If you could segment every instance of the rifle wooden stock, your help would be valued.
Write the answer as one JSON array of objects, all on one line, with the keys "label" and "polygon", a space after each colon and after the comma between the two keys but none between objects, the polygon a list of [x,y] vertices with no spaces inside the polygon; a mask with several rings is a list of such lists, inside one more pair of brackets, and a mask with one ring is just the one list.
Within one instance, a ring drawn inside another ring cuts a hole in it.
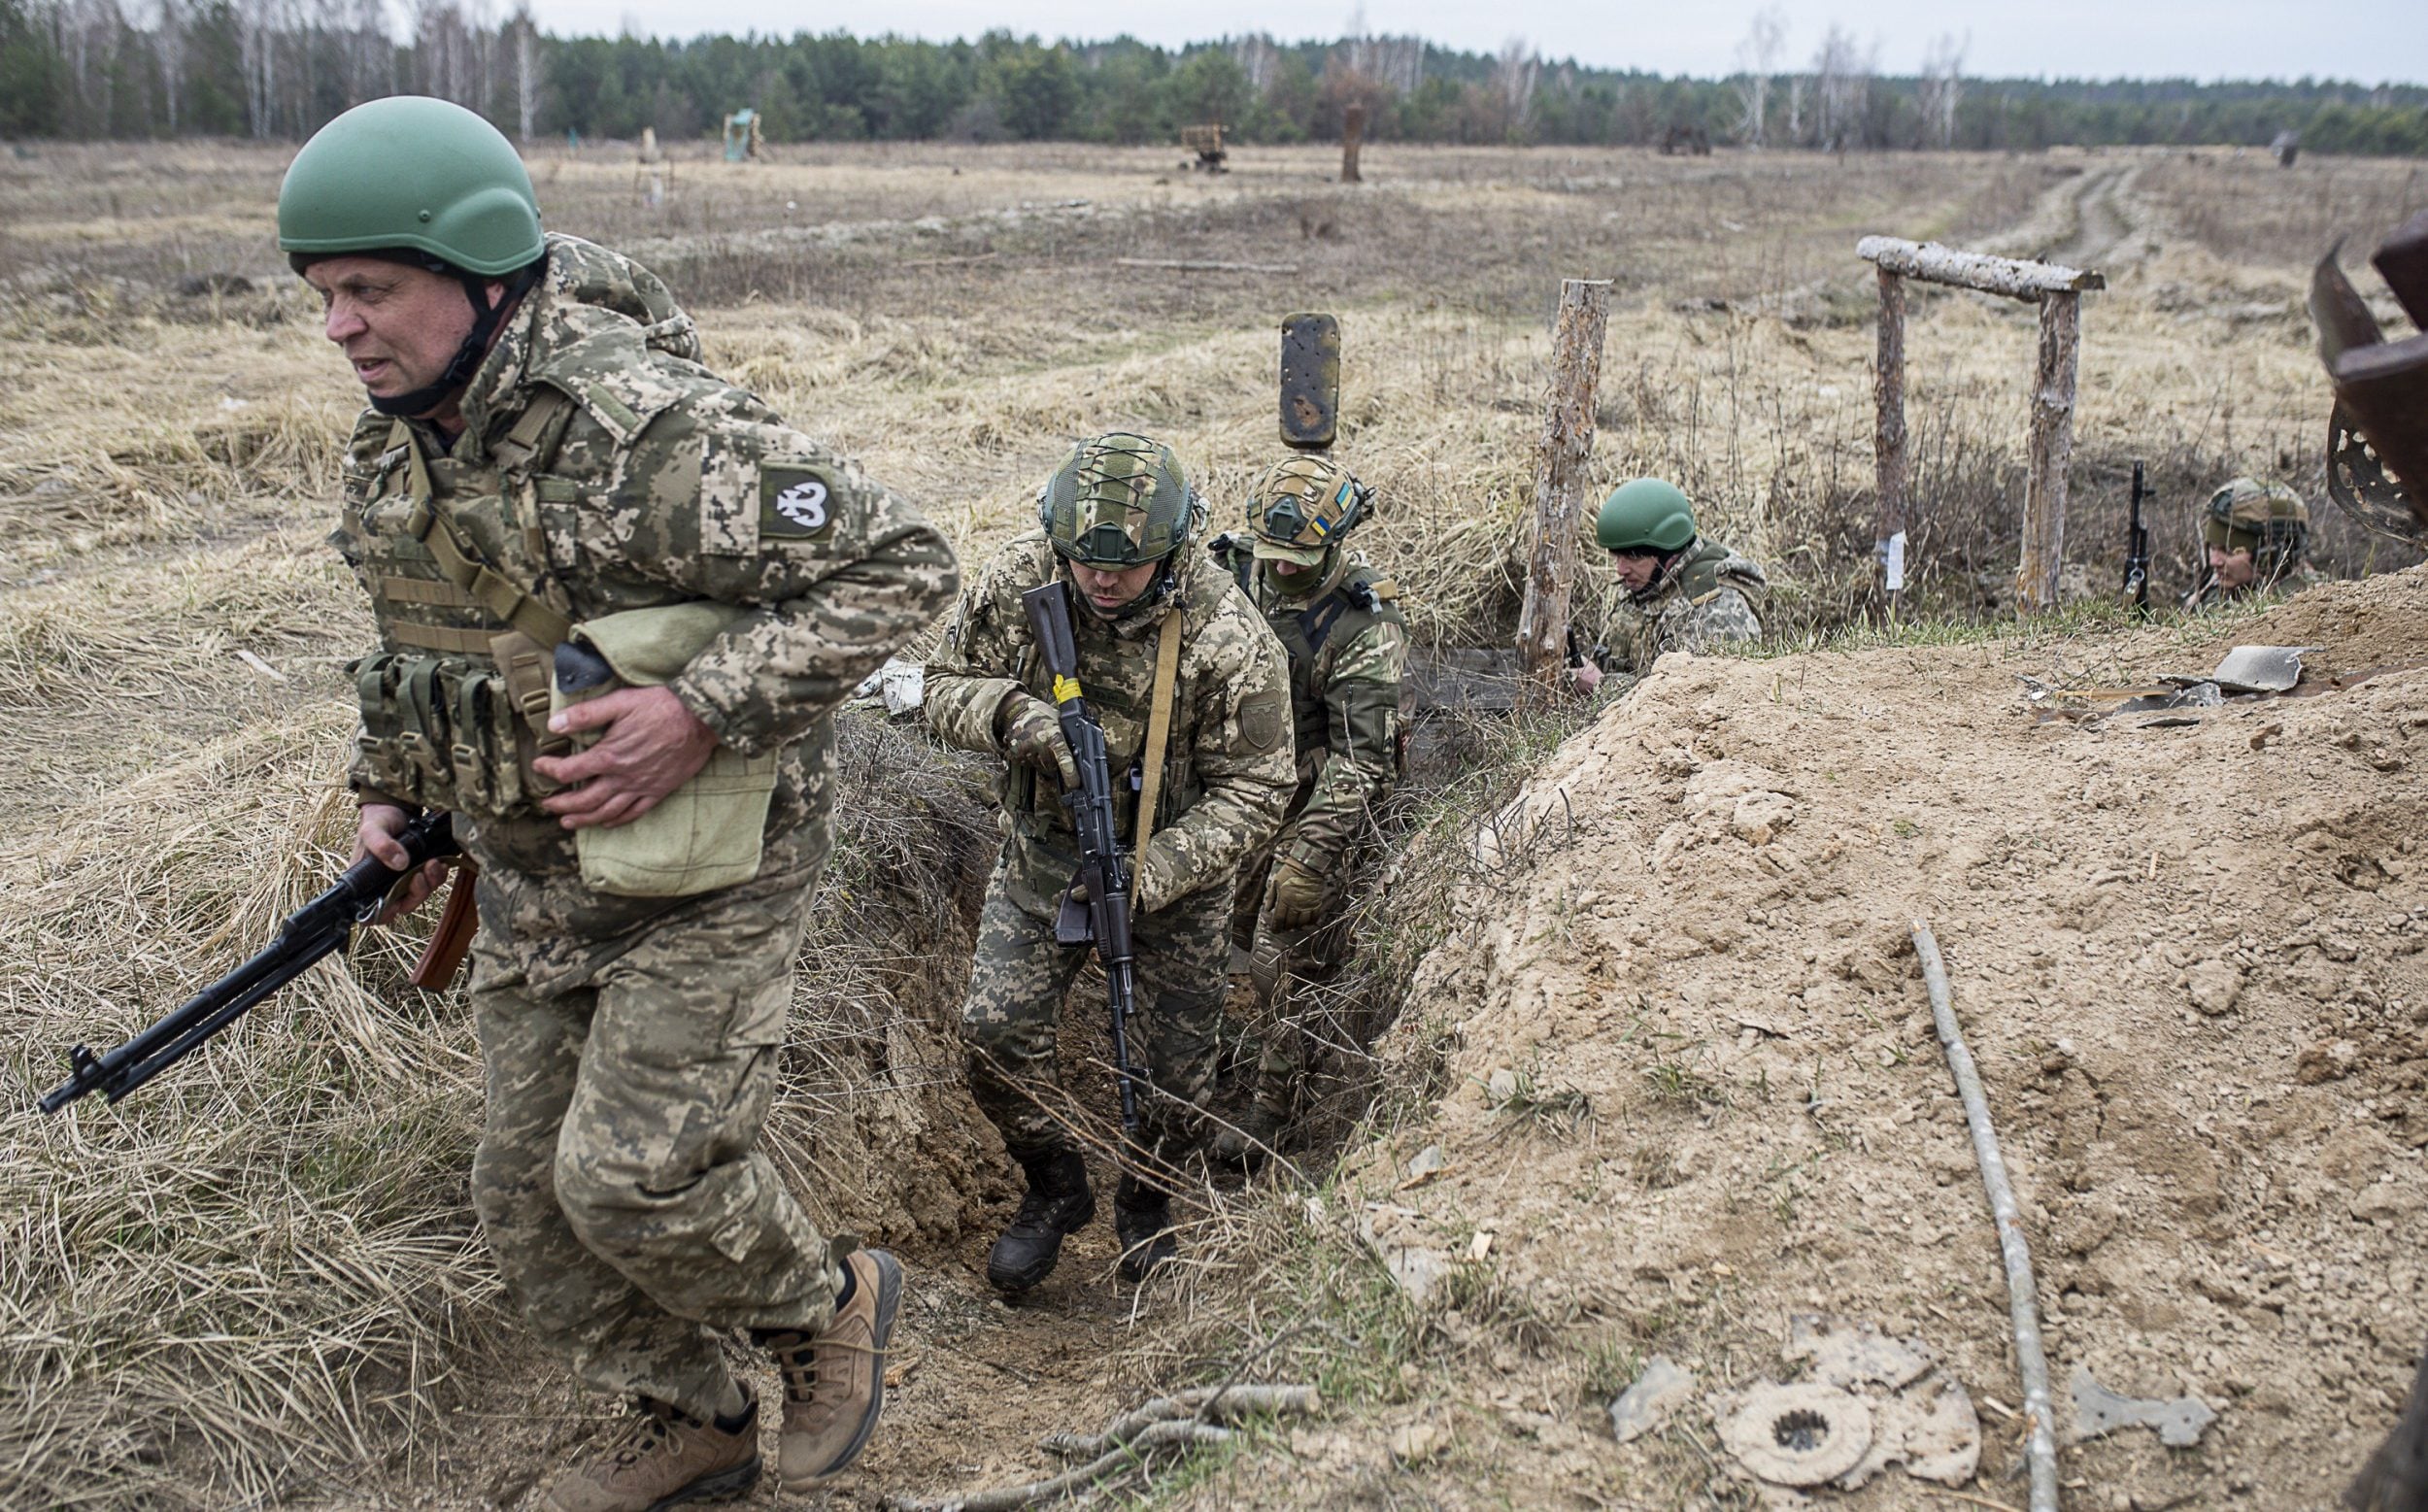
[{"label": "rifle wooden stock", "polygon": [[424,991],[443,991],[452,984],[467,954],[480,924],[475,898],[476,865],[467,858],[451,870],[447,902],[434,931],[408,977],[410,984]]}]

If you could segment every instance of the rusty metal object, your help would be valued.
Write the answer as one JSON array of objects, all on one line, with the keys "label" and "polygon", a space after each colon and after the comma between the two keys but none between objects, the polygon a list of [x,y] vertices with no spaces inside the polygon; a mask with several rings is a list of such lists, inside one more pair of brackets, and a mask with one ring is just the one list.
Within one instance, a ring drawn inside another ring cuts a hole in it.
[{"label": "rusty metal object", "polygon": [[1280,431],[1283,442],[1296,450],[1320,451],[1331,447],[1336,442],[1339,402],[1340,333],[1337,319],[1330,314],[1303,313],[1287,316],[1282,322],[1279,381]]},{"label": "rusty metal object", "polygon": [[[2390,342],[2337,262],[2338,244],[2317,263],[2309,299],[2322,360],[2335,388],[2337,403],[2329,439],[2330,495],[2367,527],[2386,531],[2395,495],[2408,506],[2413,527],[2398,533],[2411,540],[2428,532],[2428,333]],[[2375,259],[2399,300],[2416,321],[2428,308],[2428,213],[2422,213],[2389,238]]]}]

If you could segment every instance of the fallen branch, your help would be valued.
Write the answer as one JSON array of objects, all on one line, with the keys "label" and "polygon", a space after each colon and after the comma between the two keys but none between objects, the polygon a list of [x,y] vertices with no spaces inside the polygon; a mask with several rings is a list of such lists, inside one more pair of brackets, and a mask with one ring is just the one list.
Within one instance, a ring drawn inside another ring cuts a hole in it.
[{"label": "fallen branch", "polygon": [[1963,1102],[1986,1192],[1994,1215],[2009,1292],[2009,1308],[2023,1388],[2027,1460],[2030,1467],[2029,1512],[2057,1512],[2057,1475],[2051,1394],[2037,1312],[2037,1292],[2020,1215],[1996,1139],[1983,1088],[1956,1019],[1944,964],[1928,923],[1916,919],[1910,926],[1933,1009],[1936,1026]]},{"label": "fallen branch", "polygon": [[1130,1441],[1157,1423],[1186,1418],[1201,1422],[1230,1421],[1255,1413],[1304,1414],[1321,1408],[1316,1389],[1302,1386],[1235,1386],[1228,1388],[1201,1388],[1152,1400],[1108,1427],[1102,1433],[1094,1436],[1063,1432],[1047,1435],[1041,1442],[1042,1449],[1063,1459],[1094,1458]]},{"label": "fallen branch", "polygon": [[1099,1435],[1051,1434],[1042,1443],[1047,1450],[1066,1458],[1094,1457],[1053,1478],[939,1500],[898,1494],[885,1498],[893,1512],[1007,1512],[1095,1489],[1123,1472],[1145,1468],[1157,1454],[1230,1440],[1232,1431],[1209,1419],[1235,1419],[1257,1413],[1306,1413],[1321,1407],[1316,1389],[1304,1386],[1231,1386],[1195,1389],[1153,1400],[1118,1419]]},{"label": "fallen branch", "polygon": [[1189,272],[1222,272],[1295,275],[1299,270],[1294,265],[1201,260],[1129,258],[1113,258],[1115,266]]}]

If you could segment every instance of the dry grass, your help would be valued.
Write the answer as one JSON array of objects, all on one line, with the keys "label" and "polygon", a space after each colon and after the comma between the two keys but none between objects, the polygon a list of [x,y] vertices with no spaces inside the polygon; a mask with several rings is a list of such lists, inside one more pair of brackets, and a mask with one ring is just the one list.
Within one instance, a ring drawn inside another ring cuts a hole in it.
[{"label": "dry grass", "polygon": [[[1685,483],[1718,535],[1774,566],[1782,638],[1825,631],[1868,610],[1871,338],[1854,237],[1872,229],[1963,240],[2016,221],[2058,181],[2035,158],[1808,159],[1433,150],[1370,153],[1367,191],[1332,186],[1322,151],[1263,152],[1219,184],[1171,177],[1168,151],[945,148],[800,151],[755,171],[686,160],[663,210],[638,204],[621,153],[536,161],[553,224],[647,250],[703,313],[711,361],[926,505],[973,556],[1022,527],[1034,483],[1073,435],[1133,425],[1173,439],[1227,527],[1245,483],[1272,456],[1272,325],[1288,309],[1337,309],[1348,336],[1346,456],[1382,493],[1361,545],[1403,585],[1427,645],[1498,645],[1512,625],[1557,274],[1617,279],[1591,487],[1656,471]],[[256,943],[340,859],[331,784],[347,725],[339,665],[363,643],[363,607],[320,539],[352,394],[265,239],[280,152],[183,146],[155,151],[50,147],[0,171],[0,803],[13,819],[0,857],[0,1012],[19,1108],[53,1079],[66,1043],[132,1030]],[[401,990],[402,946],[382,940],[267,1004],[204,1057],[116,1111],[8,1115],[0,1322],[0,1500],[225,1504],[428,1441],[449,1395],[494,1372],[501,1313],[459,1194],[479,1109],[473,1047],[459,1004]],[[837,1224],[948,1240],[972,1183],[960,1129],[939,1127],[954,1054],[929,1018],[959,993],[971,896],[995,839],[972,768],[891,728],[854,722],[846,747],[846,824],[809,959],[777,1156]],[[2211,207],[2227,166],[2168,160],[2143,173],[2166,248],[2087,307],[2074,538],[2093,580],[2118,567],[2124,465],[2144,455],[2160,487],[2161,587],[2184,581],[2194,500],[2231,470],[2315,481],[2325,398],[2297,311],[2309,235],[2406,199],[2402,165],[2337,164],[2322,209],[2286,208],[2277,242],[2243,237]],[[1317,1247],[1282,1202],[1210,1205],[1202,1326],[1124,1367],[1352,1372],[1379,1394],[1444,1344],[1376,1289],[1371,1260],[1333,1224]],[[2029,311],[1953,296],[1917,300],[1910,342],[1924,609],[1985,614],[1977,580],[2009,571],[2032,339]],[[1370,1030],[1439,933],[1442,890],[1484,885],[1464,857],[1532,737],[1475,730],[1414,810],[1397,884],[1376,895],[1341,1013]],[[1296,262],[1298,275],[1190,278],[1114,266],[1118,255]],[[2325,518],[2319,554],[2343,571],[2404,561]],[[258,290],[182,295],[180,279],[222,271],[261,280]],[[1258,1277],[1296,1302],[1259,1311]],[[1608,587],[1587,560],[1589,613]]]}]

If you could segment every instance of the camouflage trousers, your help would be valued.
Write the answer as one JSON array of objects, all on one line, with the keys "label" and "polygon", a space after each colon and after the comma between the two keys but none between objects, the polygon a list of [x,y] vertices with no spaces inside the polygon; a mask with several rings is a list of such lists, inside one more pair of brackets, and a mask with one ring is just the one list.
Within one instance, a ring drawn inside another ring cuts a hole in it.
[{"label": "camouflage trousers", "polygon": [[719,1337],[734,1327],[818,1331],[827,1323],[841,1279],[825,1242],[757,1144],[775,1091],[775,1059],[786,1033],[792,964],[802,934],[807,890],[744,888],[685,902],[646,926],[578,984],[535,991],[524,969],[545,947],[491,928],[515,917],[514,882],[481,875],[483,926],[471,991],[484,1061],[488,1111],[472,1177],[475,1209],[524,1322],[590,1385],[613,1394],[648,1396],[700,1417],[713,1415],[730,1380]]},{"label": "camouflage trousers", "polygon": [[1313,924],[1289,929],[1275,927],[1265,903],[1265,885],[1272,859],[1267,854],[1248,873],[1232,922],[1233,940],[1246,940],[1253,999],[1250,1029],[1257,1039],[1259,1055],[1252,1100],[1256,1109],[1279,1123],[1288,1120],[1311,1060],[1313,1048],[1325,1029],[1316,991],[1335,977],[1352,949],[1347,912],[1349,893],[1362,869],[1364,851],[1355,850],[1325,872],[1321,910]]},{"label": "camouflage trousers", "polygon": [[[1056,1055],[1062,1006],[1082,966],[1095,958],[1092,946],[1059,946],[1052,920],[1029,913],[1006,894],[1004,870],[999,864],[986,894],[961,1030],[970,1057],[969,1085],[975,1101],[998,1129],[1015,1159],[1029,1159],[1068,1147],[1071,1127],[1103,1121],[1101,1111],[1080,1107],[1062,1087]],[[1157,914],[1135,915],[1132,927],[1137,992],[1126,1038],[1141,1113],[1143,1153],[1153,1160],[1175,1167],[1201,1144],[1206,1132],[1197,1113],[1205,1104],[1213,1082],[1222,1004],[1227,989],[1229,896],[1201,891]],[[1109,1033],[1100,1000],[1087,1010],[1088,1021]],[[1099,1052],[1109,1063],[1109,1043]]]}]

